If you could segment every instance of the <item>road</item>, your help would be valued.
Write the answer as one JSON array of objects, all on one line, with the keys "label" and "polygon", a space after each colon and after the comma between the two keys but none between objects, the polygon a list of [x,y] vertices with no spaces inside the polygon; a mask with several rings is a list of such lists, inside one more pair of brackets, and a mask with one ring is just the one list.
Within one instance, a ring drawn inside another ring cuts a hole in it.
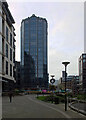
[{"label": "road", "polygon": [[3,97],[2,100],[2,117],[5,118],[80,118],[80,119],[81,120],[81,118],[84,118],[86,119],[86,116],[82,115],[81,114],[74,111],[69,108],[68,109],[65,113],[64,108],[64,104],[59,104],[57,105],[49,103],[44,102],[36,99],[36,95],[27,95],[23,96],[15,96],[13,99],[12,103],[9,102],[9,98],[7,97]]}]

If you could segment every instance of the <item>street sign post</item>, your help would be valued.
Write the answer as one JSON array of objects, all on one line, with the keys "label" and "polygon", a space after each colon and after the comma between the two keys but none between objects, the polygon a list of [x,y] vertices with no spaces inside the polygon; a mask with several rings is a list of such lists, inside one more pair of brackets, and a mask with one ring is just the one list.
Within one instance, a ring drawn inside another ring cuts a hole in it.
[{"label": "street sign post", "polygon": [[[55,79],[54,78],[53,79],[54,75],[51,75],[52,79],[49,81],[53,84],[52,85],[55,83]],[[53,102],[53,97],[54,91],[52,89],[53,94],[52,95],[52,104]]]}]

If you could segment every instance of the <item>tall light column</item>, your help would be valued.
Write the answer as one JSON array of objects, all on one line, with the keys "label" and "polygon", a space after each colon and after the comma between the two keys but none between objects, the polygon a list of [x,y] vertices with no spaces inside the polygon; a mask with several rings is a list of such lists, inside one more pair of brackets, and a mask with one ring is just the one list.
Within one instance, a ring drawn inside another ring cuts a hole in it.
[{"label": "tall light column", "polygon": [[66,76],[67,78],[66,69],[67,65],[71,63],[69,62],[62,62],[62,63],[65,67],[65,111],[67,111],[67,100],[66,87]]}]

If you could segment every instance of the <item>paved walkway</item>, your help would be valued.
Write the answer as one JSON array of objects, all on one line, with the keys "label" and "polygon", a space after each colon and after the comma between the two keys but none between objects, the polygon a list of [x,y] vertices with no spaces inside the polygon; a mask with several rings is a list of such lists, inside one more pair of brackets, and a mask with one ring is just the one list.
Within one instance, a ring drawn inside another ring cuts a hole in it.
[{"label": "paved walkway", "polygon": [[13,99],[12,103],[9,102],[9,98],[7,97],[3,97],[2,102],[2,112],[3,118],[78,118],[82,119],[80,118],[85,118],[85,120],[86,120],[86,116],[83,115],[74,111],[69,108],[68,109],[65,113],[64,108],[64,104],[60,104],[56,105],[54,104],[48,103],[38,100],[34,97],[36,97],[36,95],[27,95],[25,96],[15,96]]},{"label": "paved walkway", "polygon": [[78,110],[82,110],[86,111],[86,103],[77,103],[73,104],[74,107],[80,109]]}]

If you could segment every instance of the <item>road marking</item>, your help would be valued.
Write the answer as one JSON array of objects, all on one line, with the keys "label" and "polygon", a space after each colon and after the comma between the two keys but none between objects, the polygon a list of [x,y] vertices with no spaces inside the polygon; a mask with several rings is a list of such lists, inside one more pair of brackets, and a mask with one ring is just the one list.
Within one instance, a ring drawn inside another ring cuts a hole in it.
[{"label": "road marking", "polygon": [[44,104],[34,100],[32,98],[28,97],[27,96],[28,99],[34,102],[42,105],[49,108],[54,110],[62,114],[67,118],[72,118],[70,116],[60,110],[57,109]]}]

